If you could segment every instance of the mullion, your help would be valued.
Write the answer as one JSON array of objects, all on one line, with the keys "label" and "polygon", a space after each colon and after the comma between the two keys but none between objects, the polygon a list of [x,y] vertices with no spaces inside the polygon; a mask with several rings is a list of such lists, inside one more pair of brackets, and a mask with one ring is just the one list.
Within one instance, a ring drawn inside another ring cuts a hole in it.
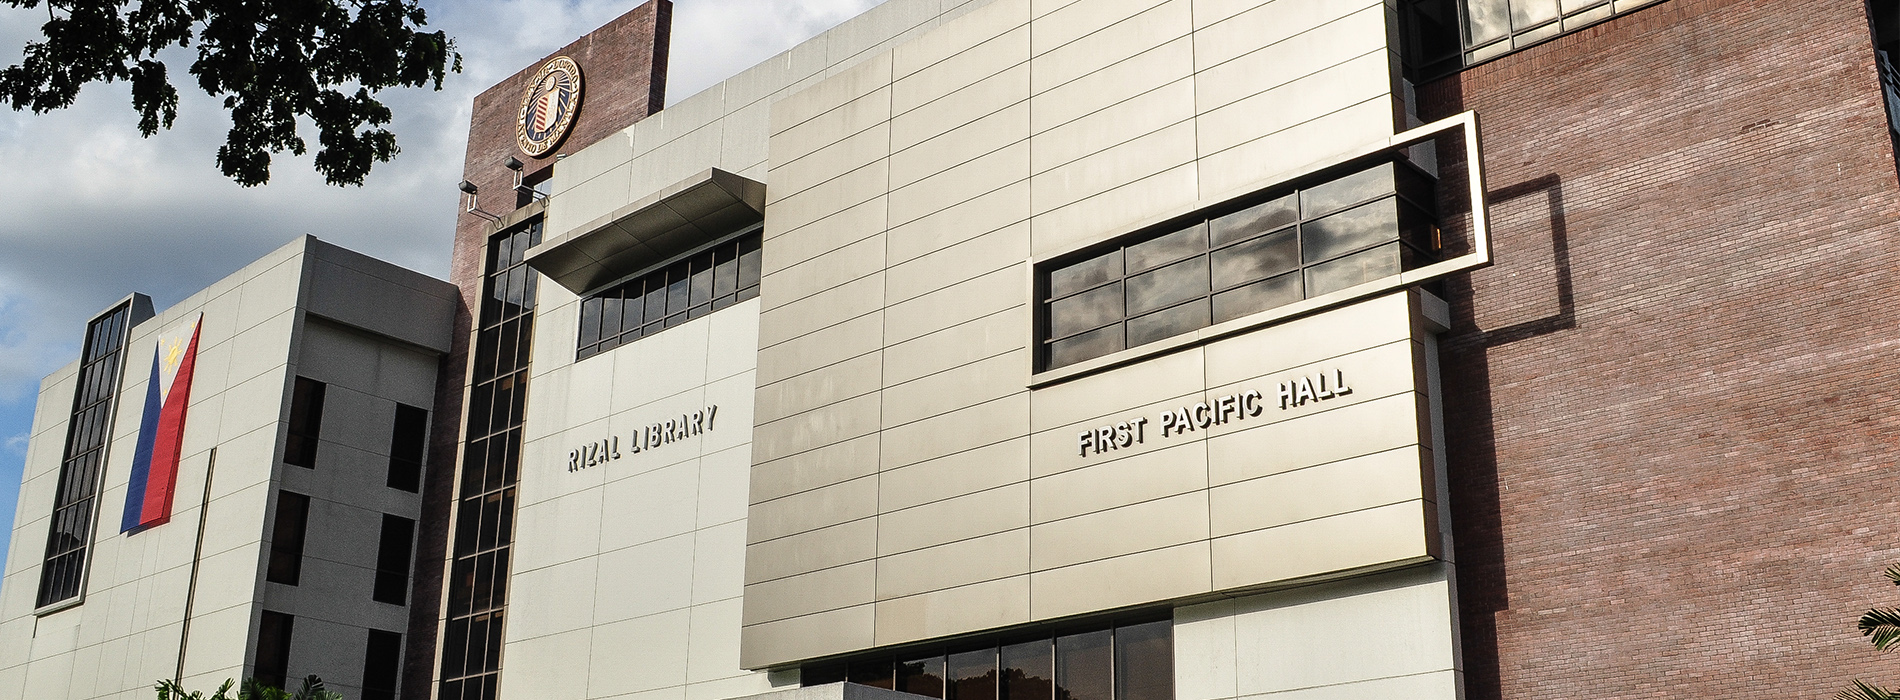
[{"label": "mullion", "polygon": [[[520,456],[519,435],[525,412],[531,356],[532,321],[537,295],[537,278],[522,261],[527,250],[540,242],[541,223],[538,219],[519,230],[492,238],[482,317],[480,343],[493,337],[497,347],[493,367],[477,366],[469,396],[484,395],[486,414],[477,417],[474,405],[469,408],[459,486],[451,548],[451,571],[477,572],[483,560],[492,567],[484,589],[469,585],[468,614],[450,616],[439,672],[444,697],[466,697],[472,686],[477,696],[498,677],[498,650],[486,648],[498,644],[507,603],[506,594]],[[476,591],[485,589],[489,595],[481,610],[474,610]],[[492,539],[489,547],[482,547],[485,530]],[[491,526],[487,504],[495,500]],[[502,289],[504,298],[494,301],[496,288]],[[503,342],[511,345],[507,353],[498,349]],[[479,458],[468,454],[477,448],[483,452]],[[508,303],[507,295],[515,295],[518,303]],[[482,640],[470,638],[481,628]],[[491,679],[470,684],[468,679]],[[460,629],[459,645],[453,638]],[[504,368],[502,358],[512,359]]]},{"label": "mullion", "polygon": [[[88,324],[80,375],[76,377],[72,412],[69,416],[61,472],[56,483],[55,509],[48,521],[48,533],[36,603],[37,608],[79,595],[87,550],[90,543],[98,477],[111,431],[111,406],[118,387],[118,378],[130,306],[123,305]],[[64,533],[71,533],[70,541],[65,541]]]}]

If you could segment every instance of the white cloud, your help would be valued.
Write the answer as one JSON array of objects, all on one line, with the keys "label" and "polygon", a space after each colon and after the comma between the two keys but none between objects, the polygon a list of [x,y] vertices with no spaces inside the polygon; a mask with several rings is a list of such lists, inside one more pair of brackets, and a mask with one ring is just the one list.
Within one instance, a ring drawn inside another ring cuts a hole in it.
[{"label": "white cloud", "polygon": [[[44,115],[0,110],[0,192],[8,192],[8,211],[0,224],[0,400],[30,396],[41,377],[74,358],[87,318],[134,290],[150,294],[161,309],[305,232],[436,276],[446,275],[470,102],[481,91],[545,54],[639,5],[636,0],[439,0],[427,3],[431,26],[455,36],[465,67],[439,92],[420,89],[384,91],[403,151],[393,162],[377,165],[362,188],[330,188],[312,171],[309,157],[275,156],[270,185],[241,189],[215,170],[215,154],[230,120],[217,102],[200,92],[185,71],[190,54],[167,55],[182,98],[176,128],[140,138],[124,85],[89,85],[73,107]],[[669,102],[689,96],[875,5],[881,0],[676,0],[670,59]],[[37,37],[44,10],[0,9],[0,66],[17,62],[22,43]],[[23,435],[29,427],[0,423],[0,435]]]}]

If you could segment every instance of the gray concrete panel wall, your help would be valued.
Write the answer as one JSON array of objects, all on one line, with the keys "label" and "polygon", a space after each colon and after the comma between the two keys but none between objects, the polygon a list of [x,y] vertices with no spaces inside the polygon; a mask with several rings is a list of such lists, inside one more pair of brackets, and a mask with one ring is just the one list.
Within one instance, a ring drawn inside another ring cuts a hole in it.
[{"label": "gray concrete panel wall", "polygon": [[[305,326],[314,268],[376,273],[405,282],[401,290],[358,287],[359,297],[331,294],[331,303],[359,308],[408,305],[418,308],[453,294],[453,287],[421,277],[305,237],[292,242],[165,310],[132,330],[124,358],[125,374],[97,505],[89,572],[82,603],[35,613],[34,602],[71,403],[75,364],[43,381],[12,540],[14,545],[0,600],[0,698],[150,698],[154,681],[177,674],[187,595],[191,597],[190,638],[182,659],[185,685],[210,690],[226,679],[249,676],[260,607],[290,601],[268,600],[262,569],[268,555],[268,517],[283,466],[279,463],[290,384],[299,370],[300,344],[311,335],[332,364],[310,370],[334,377],[340,409],[361,413],[354,391],[426,407],[432,402],[435,360],[415,341],[398,341],[360,329]],[[157,334],[201,314],[203,319],[170,522],[129,536],[118,532]],[[378,435],[355,424],[375,417],[374,412],[334,418],[320,453],[336,466],[298,485],[307,492],[356,491],[389,441],[387,425]],[[337,533],[309,545],[307,579],[314,587],[350,579],[324,570],[324,561],[359,558],[362,552],[339,553],[353,547],[374,556],[375,540],[351,541],[359,532]],[[293,638],[292,675],[318,670],[298,662],[330,643],[314,621]],[[195,592],[189,578],[201,517],[205,531]],[[361,670],[360,638],[353,671],[319,669],[346,685]],[[374,467],[378,487],[386,460]],[[313,509],[313,521],[330,511]],[[387,629],[402,629],[399,617]]]},{"label": "gray concrete panel wall", "polygon": [[[330,688],[349,697],[359,695],[369,629],[407,633],[408,607],[373,600],[383,514],[417,520],[421,495],[388,487],[389,451],[398,403],[427,409],[433,404],[439,355],[402,340],[325,320],[310,310],[300,331],[297,363],[290,368],[290,378],[305,377],[326,383],[323,424],[314,469],[279,464],[276,483],[278,489],[311,497],[299,585],[293,586],[265,582],[260,602],[264,608],[295,615],[290,678],[317,674]],[[375,284],[364,284],[348,302],[359,307],[394,306],[425,310],[434,299],[412,291],[406,296]],[[339,266],[322,259],[312,259],[312,294]],[[435,290],[455,288],[430,279]],[[264,535],[268,541],[272,519],[267,517]],[[277,499],[271,498],[269,513],[275,513]],[[283,411],[289,411],[287,387]]]}]

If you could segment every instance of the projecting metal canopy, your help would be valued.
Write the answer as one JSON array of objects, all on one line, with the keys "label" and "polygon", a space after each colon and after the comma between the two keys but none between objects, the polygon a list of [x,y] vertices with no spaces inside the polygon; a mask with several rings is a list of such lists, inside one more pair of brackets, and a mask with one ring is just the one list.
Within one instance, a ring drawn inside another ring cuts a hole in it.
[{"label": "projecting metal canopy", "polygon": [[714,167],[664,188],[528,250],[525,262],[568,290],[581,294],[668,260],[763,220],[765,204],[765,184]]}]

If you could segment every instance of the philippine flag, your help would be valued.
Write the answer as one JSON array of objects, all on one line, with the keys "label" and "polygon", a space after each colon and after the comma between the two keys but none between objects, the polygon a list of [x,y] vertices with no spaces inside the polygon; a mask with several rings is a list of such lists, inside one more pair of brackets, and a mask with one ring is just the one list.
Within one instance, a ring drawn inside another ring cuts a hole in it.
[{"label": "philippine flag", "polygon": [[180,451],[202,318],[202,312],[188,323],[181,323],[160,333],[155,351],[122,521],[121,532],[130,532],[165,523],[169,520],[180,457]]}]

